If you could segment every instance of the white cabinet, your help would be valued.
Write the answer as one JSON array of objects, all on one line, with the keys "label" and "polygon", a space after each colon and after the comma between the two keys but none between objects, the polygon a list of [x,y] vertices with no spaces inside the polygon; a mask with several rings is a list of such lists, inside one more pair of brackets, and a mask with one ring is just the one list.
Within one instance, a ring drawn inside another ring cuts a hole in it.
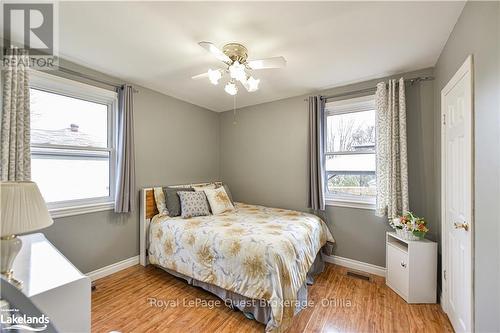
[{"label": "white cabinet", "polygon": [[22,291],[49,319],[59,332],[83,333],[90,332],[91,316],[91,283],[90,278],[83,274],[70,262],[40,233],[19,236],[22,241],[22,247],[13,264],[14,277],[23,282]]},{"label": "white cabinet", "polygon": [[388,232],[386,236],[386,261],[387,269],[386,284],[409,303],[436,303],[437,267],[437,243],[428,240],[412,241],[404,240],[393,232]]}]

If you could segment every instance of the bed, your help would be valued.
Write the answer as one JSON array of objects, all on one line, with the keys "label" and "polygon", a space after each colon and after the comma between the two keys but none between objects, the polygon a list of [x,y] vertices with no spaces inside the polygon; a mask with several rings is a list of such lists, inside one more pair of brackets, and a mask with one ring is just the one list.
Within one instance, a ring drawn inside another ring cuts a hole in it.
[{"label": "bed", "polygon": [[[334,240],[325,223],[315,215],[289,210],[239,203],[235,203],[235,210],[221,214],[184,219],[179,217],[160,216],[156,209],[152,189],[142,189],[140,260],[142,265],[153,264],[176,276],[183,278],[189,283],[201,287],[218,296],[228,304],[240,309],[247,316],[266,324],[266,332],[281,332],[287,328],[293,316],[304,307],[307,296],[306,283],[312,283],[312,277],[323,270],[322,253],[329,250]],[[198,186],[203,184],[192,184]]]}]

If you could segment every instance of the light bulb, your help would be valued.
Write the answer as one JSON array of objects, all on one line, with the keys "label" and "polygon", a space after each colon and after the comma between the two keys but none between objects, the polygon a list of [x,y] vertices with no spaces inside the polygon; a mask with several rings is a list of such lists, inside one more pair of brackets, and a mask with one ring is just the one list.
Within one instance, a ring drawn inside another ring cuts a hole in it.
[{"label": "light bulb", "polygon": [[236,84],[232,82],[228,82],[225,87],[224,89],[228,94],[233,96],[236,95],[238,90]]},{"label": "light bulb", "polygon": [[253,92],[257,90],[258,90],[259,82],[260,84],[260,79],[256,79],[251,76],[250,76],[247,81],[248,89],[249,92]]},{"label": "light bulb", "polygon": [[246,76],[245,70],[245,66],[241,64],[237,61],[235,61],[229,68],[229,70],[231,78],[241,81],[245,80]]},{"label": "light bulb", "polygon": [[209,69],[208,71],[208,75],[209,79],[212,84],[217,85],[219,80],[222,76],[221,72],[219,70],[215,70]]}]

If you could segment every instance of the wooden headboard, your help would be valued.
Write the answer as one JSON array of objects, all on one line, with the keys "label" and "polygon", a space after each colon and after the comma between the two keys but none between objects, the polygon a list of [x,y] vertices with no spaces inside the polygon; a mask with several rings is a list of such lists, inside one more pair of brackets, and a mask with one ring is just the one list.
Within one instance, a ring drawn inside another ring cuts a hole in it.
[{"label": "wooden headboard", "polygon": [[146,219],[150,219],[152,218],[159,213],[157,209],[157,208],[154,196],[154,190],[152,189],[145,189],[145,217]]},{"label": "wooden headboard", "polygon": [[[140,263],[144,266],[148,265],[147,256],[148,238],[149,228],[149,224],[152,218],[159,213],[157,209],[154,194],[154,187],[149,187],[141,189],[141,193],[140,212]],[[218,181],[213,182],[209,182],[189,184],[177,185],[166,185],[169,187],[184,187],[201,186],[213,184],[222,185],[222,182]],[[164,186],[156,186],[159,187],[166,187]]]}]

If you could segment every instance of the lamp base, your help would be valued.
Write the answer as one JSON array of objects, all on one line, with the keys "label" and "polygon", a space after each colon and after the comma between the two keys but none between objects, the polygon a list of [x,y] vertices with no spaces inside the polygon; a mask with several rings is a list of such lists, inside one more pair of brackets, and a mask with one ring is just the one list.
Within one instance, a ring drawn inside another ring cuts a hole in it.
[{"label": "lamp base", "polygon": [[4,273],[0,273],[2,277],[17,288],[21,290],[23,285],[22,281],[18,280],[13,277],[13,271],[11,270],[10,272]]},{"label": "lamp base", "polygon": [[15,286],[19,289],[23,288],[22,287],[22,281],[17,280],[13,276],[13,272],[12,268],[14,261],[22,246],[22,241],[15,235],[9,235],[11,236],[0,237],[0,274],[9,282]]}]

